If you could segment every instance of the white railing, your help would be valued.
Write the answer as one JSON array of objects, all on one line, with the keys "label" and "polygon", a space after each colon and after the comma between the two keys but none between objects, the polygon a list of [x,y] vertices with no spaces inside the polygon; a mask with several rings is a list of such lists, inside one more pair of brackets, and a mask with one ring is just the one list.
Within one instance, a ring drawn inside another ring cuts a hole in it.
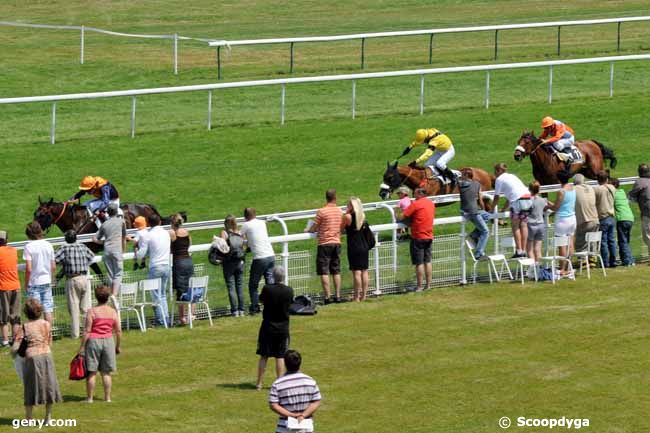
[{"label": "white railing", "polygon": [[361,80],[394,77],[420,76],[419,115],[424,114],[424,81],[426,75],[466,72],[486,72],[485,109],[490,107],[490,75],[491,71],[531,68],[549,67],[548,104],[552,103],[553,95],[553,66],[605,63],[610,63],[609,86],[609,96],[612,97],[614,92],[614,63],[638,60],[650,60],[650,54],[638,55],[615,56],[533,62],[481,65],[423,69],[308,77],[233,82],[171,87],[55,95],[26,97],[0,98],[0,105],[45,102],[52,102],[50,134],[50,143],[55,144],[56,120],[56,102],[130,96],[132,100],[131,109],[131,136],[135,137],[136,113],[136,96],[203,91],[208,91],[207,119],[207,129],[211,129],[213,91],[219,89],[281,86],[280,109],[280,123],[285,124],[286,90],[287,85],[319,82],[352,81],[352,118],[355,119],[356,107],[356,81]]}]

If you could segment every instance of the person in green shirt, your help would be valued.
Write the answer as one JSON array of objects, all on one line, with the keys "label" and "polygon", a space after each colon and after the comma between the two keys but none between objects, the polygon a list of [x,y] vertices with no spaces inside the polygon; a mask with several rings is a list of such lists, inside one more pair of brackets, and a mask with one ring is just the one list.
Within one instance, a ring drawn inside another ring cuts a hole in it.
[{"label": "person in green shirt", "polygon": [[629,204],[627,196],[624,190],[620,188],[619,180],[613,177],[609,182],[617,189],[614,198],[614,206],[615,210],[617,235],[620,256],[622,265],[627,266],[634,266],[634,261],[630,247],[630,236],[631,230],[634,220],[634,216]]}]

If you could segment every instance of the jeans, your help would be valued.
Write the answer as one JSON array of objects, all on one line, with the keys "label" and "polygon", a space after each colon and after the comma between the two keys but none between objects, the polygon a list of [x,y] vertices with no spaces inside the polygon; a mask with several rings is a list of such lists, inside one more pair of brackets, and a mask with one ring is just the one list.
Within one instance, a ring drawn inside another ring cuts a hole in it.
[{"label": "jeans", "polygon": [[615,225],[615,221],[613,217],[607,217],[603,219],[600,219],[600,229],[602,233],[601,250],[601,256],[606,267],[615,267],[616,257]]},{"label": "jeans", "polygon": [[267,284],[274,284],[273,275],[273,270],[275,266],[275,257],[273,256],[253,260],[251,265],[249,281],[249,293],[251,301],[250,310],[251,313],[259,312],[259,299],[258,288],[261,277],[264,276],[265,282]]},{"label": "jeans", "polygon": [[487,218],[489,218],[489,213],[485,211],[482,211],[476,214],[466,215],[464,216],[474,224],[475,228],[469,235],[476,243],[475,258],[478,258],[484,255],[489,236],[489,229],[486,222]]},{"label": "jeans", "polygon": [[622,264],[626,266],[630,265],[634,263],[630,247],[630,234],[633,223],[632,221],[618,221],[616,226],[619,251]]},{"label": "jeans", "polygon": [[27,286],[27,291],[28,297],[38,300],[41,304],[43,308],[43,312],[48,313],[52,313],[54,308],[54,303],[52,293],[52,289],[51,284],[45,284],[41,285]]},{"label": "jeans", "polygon": [[171,269],[169,265],[160,265],[156,266],[150,266],[148,274],[149,279],[161,278],[161,285],[158,291],[152,291],[152,301],[160,306],[155,309],[155,320],[157,325],[164,325],[163,319],[164,317],[168,326],[170,325],[169,318],[167,298],[167,291],[170,274]]},{"label": "jeans", "polygon": [[244,267],[244,260],[240,260],[236,262],[232,262],[224,261],[222,264],[224,278],[227,286],[230,306],[231,308],[231,313],[242,312],[244,311],[243,279]]}]

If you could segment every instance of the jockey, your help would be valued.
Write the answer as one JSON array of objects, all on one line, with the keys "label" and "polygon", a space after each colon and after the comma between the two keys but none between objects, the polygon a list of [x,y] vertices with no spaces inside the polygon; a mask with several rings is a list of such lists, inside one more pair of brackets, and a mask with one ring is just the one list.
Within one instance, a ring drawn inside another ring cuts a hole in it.
[{"label": "jockey", "polygon": [[415,139],[410,145],[406,147],[402,155],[403,156],[409,153],[412,148],[422,144],[426,144],[426,148],[422,154],[415,160],[408,164],[413,168],[419,164],[423,164],[431,168],[434,174],[437,172],[452,183],[456,180],[454,173],[449,169],[447,165],[455,155],[455,151],[451,140],[447,135],[435,128],[429,129],[417,129]]},{"label": "jockey", "polygon": [[555,150],[567,156],[565,163],[567,166],[571,164],[571,150],[575,143],[574,131],[571,127],[559,120],[554,120],[551,116],[547,116],[542,119],[541,127],[542,127],[543,131],[539,138],[542,140],[541,144],[551,144]]},{"label": "jockey", "polygon": [[94,199],[84,202],[83,205],[87,207],[89,214],[93,216],[101,212],[105,211],[109,204],[113,202],[117,204],[120,214],[122,214],[119,208],[119,194],[115,186],[105,179],[99,177],[89,176],[85,176],[82,180],[79,186],[79,191],[70,198],[68,202],[73,202],[79,200],[84,194],[90,194],[94,196]]}]

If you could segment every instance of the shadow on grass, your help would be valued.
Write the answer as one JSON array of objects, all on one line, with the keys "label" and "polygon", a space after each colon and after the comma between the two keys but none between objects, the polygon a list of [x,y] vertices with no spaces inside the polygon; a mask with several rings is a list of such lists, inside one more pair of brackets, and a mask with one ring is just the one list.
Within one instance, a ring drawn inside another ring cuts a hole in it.
[{"label": "shadow on grass", "polygon": [[231,389],[250,390],[256,390],[256,387],[254,383],[246,382],[242,382],[244,383],[221,383],[216,385],[216,387],[221,388]]},{"label": "shadow on grass", "polygon": [[73,395],[64,395],[62,396],[64,404],[65,403],[74,402],[86,401],[86,397],[85,396]]}]

